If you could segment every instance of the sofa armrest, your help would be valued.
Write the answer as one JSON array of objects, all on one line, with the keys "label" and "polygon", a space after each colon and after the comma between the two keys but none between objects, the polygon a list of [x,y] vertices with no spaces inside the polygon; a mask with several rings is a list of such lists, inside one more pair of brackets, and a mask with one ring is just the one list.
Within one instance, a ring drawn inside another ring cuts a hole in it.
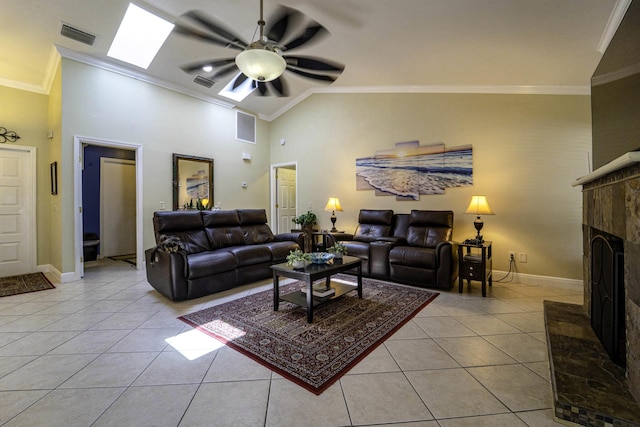
[{"label": "sofa armrest", "polygon": [[293,241],[297,243],[301,247],[299,248],[304,248],[305,240],[305,232],[291,232],[289,233],[281,233],[274,236],[274,241]]},{"label": "sofa armrest", "polygon": [[178,301],[187,299],[187,285],[186,281],[187,271],[186,253],[182,252],[166,252],[152,248],[145,251],[146,271],[147,281],[160,293],[173,301]]},{"label": "sofa armrest", "polygon": [[325,250],[328,248],[332,247],[336,242],[345,241],[352,241],[353,239],[353,234],[345,233],[341,233],[337,236],[331,233],[324,233],[323,236],[326,246]]},{"label": "sofa armrest", "polygon": [[403,246],[408,245],[407,240],[406,238],[400,237],[379,237],[374,241],[379,242],[388,243],[394,245],[394,246],[401,245]]},{"label": "sofa armrest", "polygon": [[438,242],[436,249],[436,264],[437,268],[436,273],[436,287],[448,289],[451,287],[458,276],[457,242],[449,241]]}]

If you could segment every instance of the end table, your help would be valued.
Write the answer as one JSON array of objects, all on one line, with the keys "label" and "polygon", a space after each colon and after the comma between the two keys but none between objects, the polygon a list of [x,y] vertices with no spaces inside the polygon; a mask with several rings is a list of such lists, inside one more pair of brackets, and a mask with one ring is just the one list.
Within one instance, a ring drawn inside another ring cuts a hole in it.
[{"label": "end table", "polygon": [[458,247],[459,269],[459,292],[463,293],[463,281],[465,278],[469,284],[471,280],[481,281],[482,285],[482,296],[486,298],[486,284],[492,285],[492,241],[485,241],[480,244],[472,244],[460,243]]}]

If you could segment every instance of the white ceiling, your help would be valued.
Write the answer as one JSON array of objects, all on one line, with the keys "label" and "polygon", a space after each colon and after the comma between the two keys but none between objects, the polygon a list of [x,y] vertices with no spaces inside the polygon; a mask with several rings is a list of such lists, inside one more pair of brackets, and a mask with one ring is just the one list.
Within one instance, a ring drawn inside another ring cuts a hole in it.
[{"label": "white ceiling", "polygon": [[[291,94],[287,98],[250,96],[236,106],[272,119],[313,92],[489,92],[512,93],[589,93],[589,81],[630,0],[273,0],[265,0],[265,18],[268,22],[278,3],[297,9],[326,27],[331,36],[293,52],[298,55],[316,56],[345,64],[345,72],[329,87],[285,72]],[[48,94],[59,51],[63,56],[133,75],[178,91],[216,102],[232,103],[216,94],[234,75],[229,75],[209,89],[193,83],[193,76],[182,71],[178,66],[198,60],[233,57],[237,52],[174,34],[170,36],[147,71],[108,58],[106,54],[130,0],[0,0],[0,84]],[[202,10],[248,41],[254,38],[259,11],[259,0],[135,0],[136,4],[172,21],[188,10]],[[98,35],[93,47],[60,36],[61,22]]]}]

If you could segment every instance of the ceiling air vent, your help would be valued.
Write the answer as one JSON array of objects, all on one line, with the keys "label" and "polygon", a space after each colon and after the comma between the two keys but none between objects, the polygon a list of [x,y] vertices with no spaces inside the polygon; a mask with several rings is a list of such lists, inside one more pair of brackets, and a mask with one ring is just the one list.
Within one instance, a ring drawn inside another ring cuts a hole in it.
[{"label": "ceiling air vent", "polygon": [[96,37],[95,35],[71,26],[67,24],[62,23],[60,34],[65,37],[69,38],[87,45],[92,46],[94,44]]},{"label": "ceiling air vent", "polygon": [[215,83],[215,81],[204,77],[199,75],[198,75],[194,78],[193,82],[197,84],[201,85],[207,88],[211,88]]}]

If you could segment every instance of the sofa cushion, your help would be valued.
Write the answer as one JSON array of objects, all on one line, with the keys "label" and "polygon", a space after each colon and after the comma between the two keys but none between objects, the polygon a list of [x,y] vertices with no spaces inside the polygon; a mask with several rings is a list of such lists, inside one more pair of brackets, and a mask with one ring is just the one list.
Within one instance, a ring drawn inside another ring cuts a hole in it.
[{"label": "sofa cushion", "polygon": [[436,253],[435,249],[429,248],[405,246],[399,246],[391,249],[389,256],[389,264],[401,264],[407,266],[417,267],[427,269],[434,269],[436,266]]},{"label": "sofa cushion", "polygon": [[409,226],[407,232],[407,241],[411,246],[415,246],[427,248],[435,248],[439,242],[445,241],[449,241],[451,238],[453,222],[453,211],[426,211],[412,210],[409,221]]},{"label": "sofa cushion", "polygon": [[353,240],[363,242],[371,242],[381,237],[387,237],[390,235],[393,212],[392,210],[360,210],[358,222],[359,222],[353,237]]},{"label": "sofa cushion", "polygon": [[392,221],[393,215],[393,210],[372,210],[362,209],[359,213],[358,223],[389,225],[390,225]]},{"label": "sofa cushion", "polygon": [[209,241],[204,230],[202,216],[200,211],[158,211],[154,213],[154,228],[156,232],[156,242],[160,242],[160,235],[174,236],[181,240],[185,248],[185,253],[190,254],[197,253],[211,249]]},{"label": "sofa cushion", "polygon": [[203,211],[203,221],[206,234],[210,241],[211,247],[215,249],[233,246],[242,245],[245,243],[243,230],[240,226],[240,219],[237,211]]},{"label": "sofa cushion", "polygon": [[288,254],[292,251],[296,249],[300,249],[300,246],[296,242],[292,241],[275,241],[273,242],[269,242],[264,244],[271,252],[273,262],[284,262]]},{"label": "sofa cushion", "polygon": [[408,229],[410,221],[411,215],[409,214],[394,214],[393,226],[391,236],[395,237],[406,238],[408,234]]},{"label": "sofa cushion", "polygon": [[369,253],[370,247],[369,243],[365,242],[353,241],[340,241],[346,247],[347,251],[347,255],[351,256],[355,256],[360,258],[364,260],[369,260]]},{"label": "sofa cushion", "polygon": [[262,244],[270,242],[274,240],[273,234],[270,228],[267,224],[243,226],[242,227],[244,238],[244,243],[247,245],[251,245]]},{"label": "sofa cushion", "polygon": [[238,264],[235,256],[230,252],[223,250],[218,250],[216,251],[210,251],[189,255],[187,258],[187,278],[190,280],[213,275],[219,273],[235,270]]},{"label": "sofa cushion", "polygon": [[238,267],[271,262],[272,256],[270,248],[265,245],[250,245],[246,246],[241,246],[231,247],[226,249],[235,256]]},{"label": "sofa cushion", "polygon": [[261,244],[273,241],[274,239],[273,233],[267,223],[266,211],[263,209],[241,209],[237,211],[239,216],[244,238],[244,244],[249,245]]}]

